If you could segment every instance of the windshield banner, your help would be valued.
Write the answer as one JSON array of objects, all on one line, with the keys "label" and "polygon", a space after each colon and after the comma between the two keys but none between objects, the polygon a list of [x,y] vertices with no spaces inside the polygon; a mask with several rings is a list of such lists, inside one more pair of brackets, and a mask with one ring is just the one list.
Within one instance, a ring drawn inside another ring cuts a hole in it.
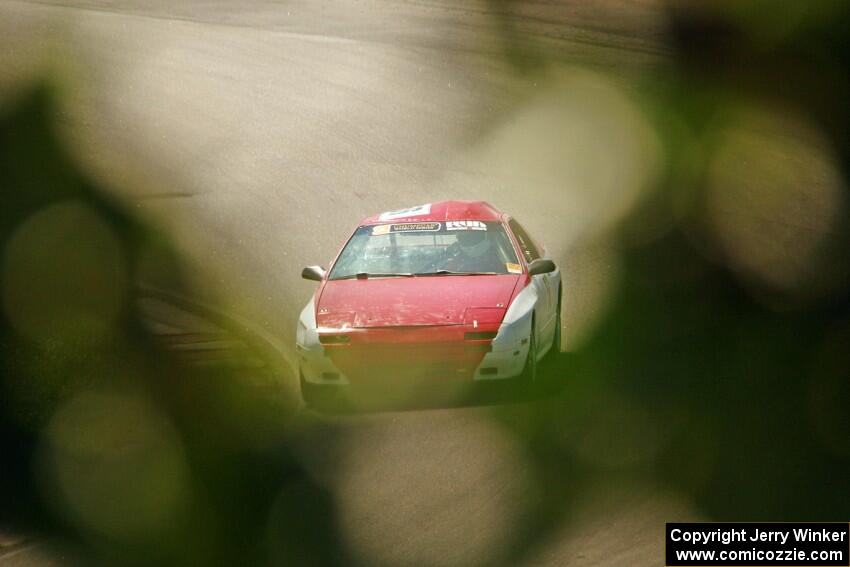
[{"label": "windshield banner", "polygon": [[421,223],[407,223],[380,225],[373,227],[372,235],[380,235],[387,234],[391,232],[430,232],[439,231],[441,227],[441,223],[437,222],[423,222]]}]

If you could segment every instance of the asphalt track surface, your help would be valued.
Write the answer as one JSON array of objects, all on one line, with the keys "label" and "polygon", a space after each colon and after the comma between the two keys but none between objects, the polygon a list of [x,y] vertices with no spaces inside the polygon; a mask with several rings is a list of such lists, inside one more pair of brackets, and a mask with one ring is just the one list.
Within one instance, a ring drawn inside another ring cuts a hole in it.
[{"label": "asphalt track surface", "polygon": [[[298,279],[302,265],[328,262],[360,218],[381,211],[447,198],[486,199],[520,218],[564,265],[571,244],[561,239],[565,219],[544,194],[505,183],[475,156],[534,92],[536,83],[508,60],[503,16],[484,3],[426,2],[165,2],[160,0],[51,2],[4,1],[0,3],[0,35],[4,35],[2,86],[20,84],[48,67],[73,78],[65,132],[81,159],[127,203],[169,229],[199,270],[198,287],[227,299],[228,308],[264,329],[285,347],[293,342],[297,314],[313,292],[313,284]],[[340,496],[341,528],[352,549],[392,564],[471,565],[510,536],[519,503],[535,491],[519,446],[487,419],[487,407],[390,412],[334,418],[306,415],[301,420],[312,427],[298,450],[311,472]],[[522,49],[551,51],[563,62],[626,78],[662,61],[666,50],[658,38],[659,8],[651,1],[623,1],[535,5],[519,14],[518,32]],[[570,528],[532,552],[528,565],[657,565],[662,558],[664,520],[688,517],[688,504],[646,486],[623,486],[603,480]],[[61,565],[61,558],[41,545],[26,545],[0,556],[0,565]],[[344,431],[345,446],[326,446],[323,434]]]}]

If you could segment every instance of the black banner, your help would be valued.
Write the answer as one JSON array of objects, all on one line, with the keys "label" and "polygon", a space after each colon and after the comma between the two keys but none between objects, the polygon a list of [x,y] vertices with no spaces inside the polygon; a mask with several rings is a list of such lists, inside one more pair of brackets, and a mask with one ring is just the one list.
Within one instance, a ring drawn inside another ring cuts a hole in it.
[{"label": "black banner", "polygon": [[723,566],[821,566],[825,567],[850,565],[850,524],[846,523],[666,523],[666,566],[671,567]]}]

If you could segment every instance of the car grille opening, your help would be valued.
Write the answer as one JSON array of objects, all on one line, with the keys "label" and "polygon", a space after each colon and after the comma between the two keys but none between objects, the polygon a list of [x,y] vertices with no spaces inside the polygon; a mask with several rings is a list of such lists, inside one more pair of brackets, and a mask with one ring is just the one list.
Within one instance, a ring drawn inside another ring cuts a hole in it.
[{"label": "car grille opening", "polygon": [[468,332],[464,335],[465,340],[491,340],[495,338],[498,333],[494,331],[488,332]]},{"label": "car grille opening", "polygon": [[498,371],[497,368],[493,367],[487,367],[485,368],[481,368],[479,372],[481,376],[482,375],[496,375]]},{"label": "car grille opening", "polygon": [[320,343],[324,345],[337,344],[346,344],[350,342],[350,336],[343,334],[327,334],[323,335],[320,335],[319,338]]}]

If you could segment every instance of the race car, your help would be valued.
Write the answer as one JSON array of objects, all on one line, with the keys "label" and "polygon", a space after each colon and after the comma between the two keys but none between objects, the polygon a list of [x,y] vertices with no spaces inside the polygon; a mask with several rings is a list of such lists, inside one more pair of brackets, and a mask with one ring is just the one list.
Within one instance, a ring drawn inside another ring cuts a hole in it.
[{"label": "race car", "polygon": [[301,277],[320,282],[312,298],[300,314],[296,340],[302,396],[308,405],[326,390],[372,384],[393,387],[415,382],[467,382],[514,379],[536,381],[538,362],[551,350],[560,350],[561,273],[545,251],[515,219],[482,201],[443,201],[379,214],[361,221],[327,270],[319,266],[304,267]]}]

